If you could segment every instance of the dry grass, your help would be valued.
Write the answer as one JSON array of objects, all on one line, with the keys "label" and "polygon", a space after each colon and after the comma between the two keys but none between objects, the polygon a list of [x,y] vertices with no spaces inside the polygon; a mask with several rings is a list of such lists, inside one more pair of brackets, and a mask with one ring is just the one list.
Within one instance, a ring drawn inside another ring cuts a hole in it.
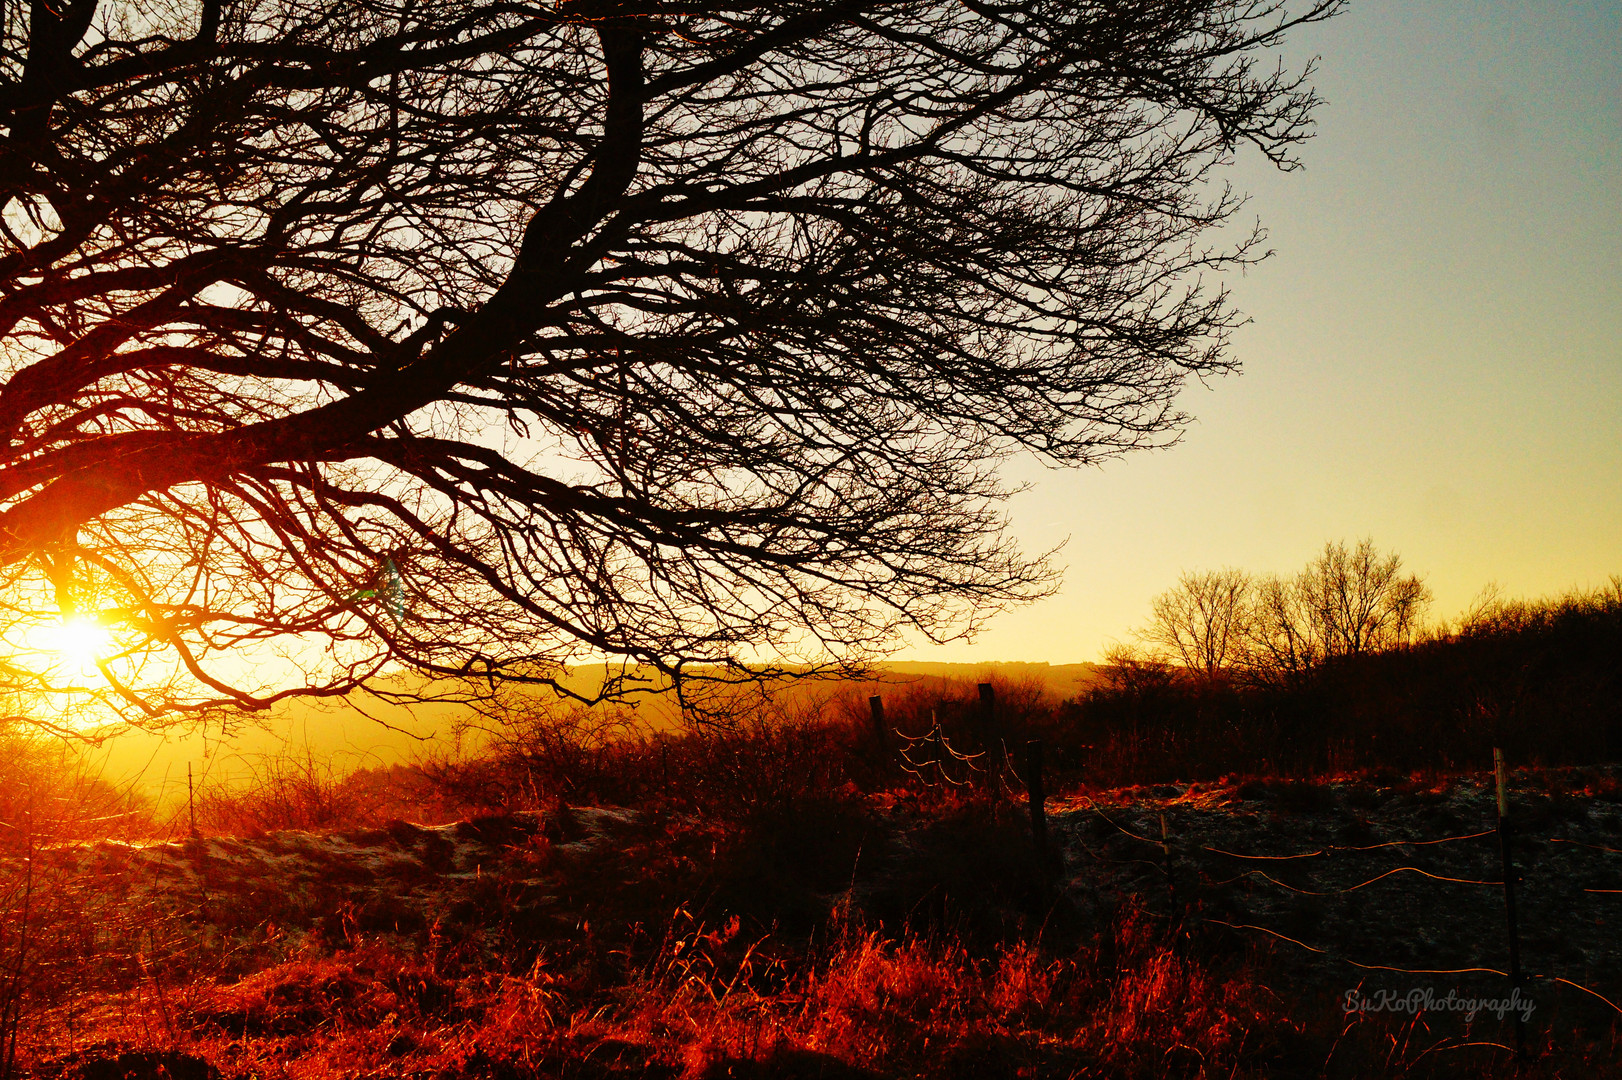
[{"label": "dry grass", "polygon": [[104,1000],[90,1023],[97,1044],[188,1054],[229,1076],[454,1075],[642,1074],[699,1077],[735,1075],[1015,1075],[1215,1076],[1264,1065],[1293,1034],[1275,999],[1256,986],[1224,979],[1185,957],[1137,912],[1129,910],[1110,931],[1109,946],[1057,957],[1028,942],[1009,942],[978,958],[952,937],[888,937],[851,923],[835,923],[825,944],[789,964],[764,940],[744,941],[735,921],[712,931],[694,924],[665,934],[659,952],[623,979],[598,985],[541,961],[519,974],[473,971],[377,944],[290,960],[228,985],[191,984]]},{"label": "dry grass", "polygon": [[580,969],[542,959],[518,973],[472,969],[443,955],[423,955],[376,943],[289,959],[230,984],[149,985],[80,1011],[77,1048],[34,1058],[35,1075],[91,1076],[83,1063],[142,1053],[141,1061],[189,1062],[198,1076],[316,1078],[343,1076],[526,1077],[986,1077],[1482,1076],[1603,1077],[1618,1043],[1596,1041],[1585,1057],[1544,1045],[1539,1060],[1518,1071],[1500,1048],[1459,1046],[1429,1037],[1422,1020],[1363,1019],[1346,1025],[1304,1023],[1294,1018],[1311,1012],[1267,989],[1263,958],[1220,959],[1129,906],[1089,946],[1057,954],[1032,941],[1010,941],[980,956],[949,935],[888,937],[854,922],[835,920],[822,944],[785,958],[778,942],[740,935],[735,921],[713,929],[677,919],[654,954],[616,978],[585,978]]},{"label": "dry grass", "polygon": [[[33,944],[17,949],[19,861],[13,852],[0,881],[8,921],[0,950],[19,1037],[16,1066],[3,1075],[73,1079],[352,1077],[519,1080],[535,1077],[1135,1077],[1604,1076],[1622,1051],[1616,1029],[1537,1028],[1533,1062],[1519,1072],[1503,1049],[1433,1033],[1422,1019],[1368,1013],[1348,1020],[1322,991],[1292,984],[1267,949],[1203,927],[1197,911],[1152,913],[1131,896],[1085,911],[1045,891],[1018,805],[976,790],[921,786],[878,751],[861,703],[704,734],[676,735],[618,727],[610,738],[576,714],[525,715],[499,753],[479,760],[342,776],[314,759],[269,763],[256,787],[203,793],[199,806],[203,834],[257,836],[268,857],[318,864],[323,832],[378,850],[371,870],[333,863],[295,890],[286,881],[228,882],[228,841],[180,842],[165,866],[192,866],[190,885],[165,895],[133,888],[111,861],[84,861],[50,885],[51,903],[32,909]],[[977,735],[973,687],[943,687],[892,703],[891,722],[912,732],[931,714],[970,750]],[[1313,813],[1327,797],[1321,785],[1266,776],[1223,781],[1289,813]],[[483,814],[457,830],[481,844],[479,866],[457,864],[442,837],[395,819],[446,820]],[[39,760],[33,766],[57,805],[116,806]],[[1057,714],[1034,695],[1004,719],[1009,737],[1044,732]],[[1617,798],[1613,773],[1571,774],[1550,797]],[[591,804],[637,807],[611,837],[592,840]],[[1404,791],[1446,790],[1446,775],[1403,772],[1374,777]],[[434,875],[463,875],[445,901],[402,898]],[[66,842],[93,838],[94,822],[63,830]]]}]

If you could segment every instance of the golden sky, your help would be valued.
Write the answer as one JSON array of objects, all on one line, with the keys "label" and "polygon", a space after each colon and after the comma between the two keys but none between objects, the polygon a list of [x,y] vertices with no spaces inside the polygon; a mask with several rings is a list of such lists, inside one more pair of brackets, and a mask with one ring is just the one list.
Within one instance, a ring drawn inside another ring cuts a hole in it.
[{"label": "golden sky", "polygon": [[1085,661],[1144,621],[1150,599],[1186,569],[1236,566],[1258,571],[1292,572],[1329,541],[1370,536],[1432,585],[1438,616],[1454,616],[1491,580],[1510,595],[1533,596],[1598,585],[1622,569],[1622,64],[1622,5],[1602,0],[1560,4],[1358,0],[1344,16],[1297,34],[1285,52],[1291,62],[1321,55],[1316,85],[1327,100],[1301,172],[1277,176],[1256,160],[1241,160],[1230,176],[1254,197],[1243,220],[1261,217],[1277,255],[1230,285],[1240,308],[1255,319],[1234,338],[1245,374],[1189,389],[1184,407],[1197,418],[1181,446],[1072,474],[1025,466],[1014,474],[1036,486],[1010,504],[1016,533],[1030,550],[1067,540],[1065,585],[1057,597],[998,618],[973,642],[907,650],[908,659]]}]

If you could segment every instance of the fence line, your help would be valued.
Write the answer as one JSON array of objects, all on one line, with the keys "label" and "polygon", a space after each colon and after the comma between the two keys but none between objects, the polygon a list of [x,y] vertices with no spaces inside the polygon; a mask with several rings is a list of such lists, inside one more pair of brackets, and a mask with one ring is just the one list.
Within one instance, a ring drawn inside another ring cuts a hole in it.
[{"label": "fence line", "polygon": [[1443,1042],[1429,1048],[1418,1055],[1414,1060],[1417,1061],[1427,1055],[1436,1052],[1474,1047],[1491,1047],[1515,1053],[1515,1048],[1505,1044],[1488,1040],[1467,1041],[1454,1043],[1443,1039]]},{"label": "fence line", "polygon": [[1260,877],[1284,889],[1305,895],[1327,896],[1354,892],[1396,874],[1406,872],[1416,873],[1430,879],[1451,883],[1499,887],[1504,883],[1500,880],[1482,880],[1457,878],[1434,874],[1420,868],[1404,866],[1392,869],[1372,878],[1349,887],[1319,891],[1300,888],[1280,881],[1260,870],[1250,870],[1228,880],[1207,882],[1214,887],[1220,887],[1242,880],[1247,877]]},{"label": "fence line", "polygon": [[[1323,857],[1336,852],[1364,853],[1399,847],[1410,848],[1434,846],[1503,835],[1502,827],[1445,837],[1420,840],[1400,839],[1365,845],[1325,845],[1311,851],[1280,855],[1260,855],[1235,852],[1203,844],[1199,850],[1242,861],[1285,862]],[[1202,916],[1206,923],[1265,934],[1336,962],[1367,971],[1381,971],[1415,975],[1449,975],[1482,974],[1514,979],[1512,972],[1484,966],[1443,969],[1423,969],[1384,964],[1366,964],[1317,947],[1267,927]],[[1304,889],[1284,882],[1257,868],[1222,881],[1205,880],[1204,887],[1221,888],[1248,878],[1258,878],[1299,895],[1322,896],[1350,894],[1398,874],[1410,873],[1444,883],[1499,888],[1506,886],[1506,879],[1470,879],[1437,874],[1418,867],[1402,865],[1351,886],[1327,890]],[[962,754],[945,742],[937,724],[928,735],[914,737],[895,731],[907,744],[901,755],[904,769],[924,780],[923,770],[933,763],[942,780],[964,784],[971,782],[968,776],[960,783],[945,774],[941,757],[963,763],[970,773],[981,770],[976,761],[982,754]],[[1124,827],[1103,810],[1094,799],[1084,797],[1085,807],[1116,832],[1135,841],[1159,848],[1166,857],[1160,862],[1143,859],[1117,859],[1096,851],[1078,836],[1074,840],[1093,860],[1119,866],[1151,867],[1171,882],[1172,872],[1167,838],[1154,839]],[[1622,1016],[1622,1007],[1595,989],[1560,976],[1533,974],[1529,979],[1566,985],[1590,995]],[[1563,838],[1549,838],[1548,843],[1565,843],[1607,853],[1622,854],[1620,849]],[[914,763],[906,752],[922,746],[930,746],[937,752],[934,760]],[[1583,893],[1622,894],[1622,889],[1583,888]],[[1462,1043],[1512,1049],[1497,1042]],[[1516,1054],[1520,1053],[1521,1036],[1518,1031]],[[1165,832],[1164,813],[1160,821]]]},{"label": "fence line", "polygon": [[[1511,973],[1494,967],[1478,966],[1447,969],[1427,969],[1361,962],[1309,944],[1276,930],[1256,924],[1231,922],[1204,914],[1200,921],[1237,930],[1261,933],[1334,961],[1362,970],[1417,975],[1449,975],[1480,974],[1511,978]],[[1432,846],[1498,835],[1499,829],[1487,829],[1466,834],[1426,840],[1394,840],[1371,845],[1326,845],[1312,851],[1281,855],[1250,855],[1201,844],[1199,850],[1235,859],[1272,862],[1295,861],[1323,856],[1336,852],[1370,852],[1388,848]],[[1248,870],[1230,879],[1203,881],[1204,887],[1221,888],[1255,876],[1296,894],[1317,896],[1338,895],[1354,892],[1399,873],[1414,873],[1440,882],[1502,888],[1504,880],[1468,879],[1436,874],[1417,867],[1398,867],[1351,886],[1328,890],[1305,889],[1281,881],[1260,869]],[[1164,848],[1165,841],[1153,839],[1122,826],[1089,797],[1085,807],[1116,832],[1135,841]],[[1529,980],[1563,984],[1593,997],[1622,1016],[1622,1006],[1593,988],[1557,975],[1531,974]],[[1077,836],[1076,841],[1094,860],[1120,866],[1149,866],[1169,876],[1169,867],[1146,859],[1119,860],[1095,851]],[[1622,854],[1622,850],[1565,838],[1549,838],[1548,843],[1563,843],[1613,854]],[[1622,894],[1622,889],[1583,888],[1584,893]],[[1507,1045],[1491,1042],[1465,1045],[1488,1045],[1510,1050]]]},{"label": "fence line", "polygon": [[1561,983],[1572,987],[1594,996],[1622,1015],[1622,1008],[1608,998],[1588,987],[1559,976],[1535,975],[1531,978],[1543,981],[1551,981]]},{"label": "fence line", "polygon": [[1076,837],[1075,842],[1085,851],[1097,861],[1119,866],[1148,866],[1163,874],[1164,868],[1163,863],[1142,859],[1117,859],[1102,855],[1095,851],[1082,840]]},{"label": "fence line", "polygon": [[1327,845],[1315,851],[1297,854],[1276,856],[1242,854],[1208,846],[1203,846],[1205,850],[1235,858],[1258,860],[1293,860],[1309,858],[1337,852],[1363,852],[1379,850],[1391,847],[1416,847],[1437,845],[1495,835],[1497,829],[1488,829],[1473,833],[1428,840],[1397,840],[1368,845]]},{"label": "fence line", "polygon": [[[1393,847],[1410,847],[1431,846],[1496,835],[1497,829],[1488,829],[1467,834],[1424,840],[1393,840],[1370,845],[1325,845],[1312,851],[1285,855],[1256,855],[1234,852],[1202,844],[1200,849],[1233,858],[1260,861],[1291,861],[1327,855],[1333,852],[1367,852]],[[1162,841],[1141,835],[1123,827],[1105,813],[1094,800],[1086,798],[1087,808],[1120,833],[1138,841],[1160,846]],[[1501,881],[1482,883],[1500,885]]]},{"label": "fence line", "polygon": [[[986,753],[964,753],[957,750],[945,735],[938,721],[934,720],[931,730],[923,735],[911,736],[896,728],[895,733],[905,744],[897,751],[901,769],[927,785],[932,785],[925,772],[932,765],[939,781],[958,787],[970,786],[974,783],[973,773],[986,771],[978,762]],[[959,781],[946,772],[946,762],[958,762],[964,766],[964,779]],[[921,748],[927,748],[931,755],[925,760],[915,761],[911,755]]]},{"label": "fence line", "polygon": [[1544,842],[1551,843],[1561,843],[1574,845],[1609,853],[1622,855],[1622,849],[1618,849],[1596,844],[1590,844],[1579,841],[1562,838],[1549,838]]},{"label": "fence line", "polygon": [[1134,839],[1157,846],[1161,845],[1162,841],[1148,838],[1126,829],[1118,824],[1100,809],[1093,800],[1089,799],[1087,801],[1091,809],[1102,819],[1118,831]]},{"label": "fence line", "polygon": [[[1264,933],[1340,963],[1366,970],[1385,971],[1407,974],[1456,974],[1479,973],[1495,975],[1508,978],[1510,973],[1489,967],[1474,967],[1451,969],[1416,969],[1390,965],[1365,964],[1314,946],[1269,928],[1253,924],[1239,924],[1206,916],[1205,922],[1242,930],[1250,930]],[[1622,1016],[1622,1008],[1606,996],[1584,985],[1560,976],[1534,974],[1527,977],[1537,981],[1557,982],[1582,991],[1594,997]]]},{"label": "fence line", "polygon": [[1409,974],[1450,974],[1483,973],[1508,977],[1508,973],[1499,969],[1484,967],[1474,967],[1451,969],[1415,969],[1389,965],[1364,964],[1314,946],[1269,928],[1252,924],[1238,924],[1207,916],[1203,921],[1237,929],[1258,931],[1298,946],[1309,951],[1364,970],[1388,971]]}]

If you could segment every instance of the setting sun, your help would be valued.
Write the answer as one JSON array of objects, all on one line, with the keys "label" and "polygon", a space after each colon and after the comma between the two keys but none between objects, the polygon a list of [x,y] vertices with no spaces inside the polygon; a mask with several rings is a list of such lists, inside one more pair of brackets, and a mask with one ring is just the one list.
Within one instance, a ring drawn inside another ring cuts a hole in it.
[{"label": "setting sun", "polygon": [[59,656],[82,674],[95,673],[99,659],[104,659],[113,647],[112,636],[106,627],[93,618],[74,616],[48,629],[44,636],[44,648]]}]

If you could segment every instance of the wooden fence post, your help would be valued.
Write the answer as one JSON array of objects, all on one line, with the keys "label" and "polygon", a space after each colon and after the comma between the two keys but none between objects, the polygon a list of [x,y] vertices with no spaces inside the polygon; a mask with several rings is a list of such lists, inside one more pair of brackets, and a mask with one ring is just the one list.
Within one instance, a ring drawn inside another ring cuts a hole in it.
[{"label": "wooden fence post", "polygon": [[1031,739],[1026,744],[1025,776],[1033,840],[1042,879],[1046,880],[1047,854],[1047,824],[1045,810],[1045,791],[1043,781],[1043,745],[1041,739]]},{"label": "wooden fence post", "polygon": [[936,765],[938,779],[943,785],[950,782],[946,772],[945,761],[946,757],[945,740],[935,710],[931,710],[932,728],[930,738],[932,761]]},{"label": "wooden fence post", "polygon": [[1177,917],[1177,898],[1173,876],[1172,861],[1169,839],[1169,832],[1165,812],[1160,812],[1158,816],[1161,834],[1161,845],[1163,860],[1163,872],[1165,877],[1169,904],[1168,917],[1175,921]]},{"label": "wooden fence post", "polygon": [[885,724],[884,709],[882,695],[872,695],[869,699],[872,729],[876,746],[881,754],[888,751],[888,739]]},{"label": "wooden fence post", "polygon": [[995,799],[1000,793],[1007,762],[1006,753],[997,719],[994,687],[989,683],[979,683],[978,689],[981,706],[981,728],[985,767],[985,783]]},{"label": "wooden fence post", "polygon": [[[1517,996],[1522,985],[1515,891],[1515,874],[1511,847],[1512,823],[1508,807],[1507,784],[1507,767],[1502,749],[1493,747],[1496,788],[1496,798],[1503,884],[1508,937],[1512,998]],[[1524,1015],[1516,1000],[1515,1017],[1516,1056],[1519,1061],[1525,1057],[1525,1028]]]}]

